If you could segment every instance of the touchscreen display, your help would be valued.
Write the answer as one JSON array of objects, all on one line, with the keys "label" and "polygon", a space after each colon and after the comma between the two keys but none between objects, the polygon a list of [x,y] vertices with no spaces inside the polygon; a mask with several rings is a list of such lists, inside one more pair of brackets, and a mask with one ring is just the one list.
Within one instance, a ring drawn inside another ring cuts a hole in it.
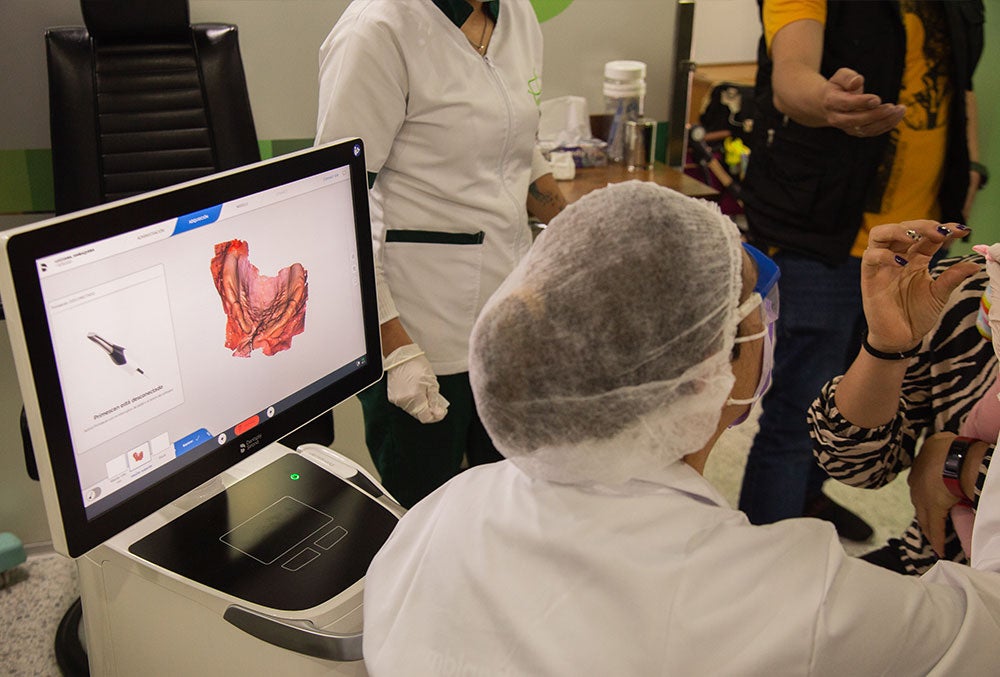
[{"label": "touchscreen display", "polygon": [[115,502],[116,494],[130,490],[145,477],[188,456],[191,461],[294,404],[297,395],[322,375],[335,380],[342,370],[357,369],[366,358],[361,306],[349,169],[339,169],[209,207],[118,236],[41,258],[37,265],[83,499],[89,514]]},{"label": "touchscreen display", "polygon": [[[11,270],[19,316],[7,320],[21,323],[34,389],[65,530],[107,520],[84,544],[144,515],[264,445],[278,439],[375,380],[381,374],[362,145],[356,140],[341,147],[313,149],[127,202],[72,215],[7,236],[5,262]],[[199,471],[187,477],[185,471],[201,463]]]}]

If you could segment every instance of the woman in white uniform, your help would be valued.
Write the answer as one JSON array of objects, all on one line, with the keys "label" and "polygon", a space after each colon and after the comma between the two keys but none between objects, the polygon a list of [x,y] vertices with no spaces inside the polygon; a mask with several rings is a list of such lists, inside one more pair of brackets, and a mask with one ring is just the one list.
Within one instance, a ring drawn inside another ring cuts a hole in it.
[{"label": "woman in white uniform", "polygon": [[[768,384],[779,271],[764,254],[740,244],[738,230],[716,207],[648,183],[628,182],[593,192],[559,214],[485,308],[471,334],[470,377],[484,423],[507,461],[471,469],[450,481],[405,514],[366,576],[364,646],[366,665],[372,675],[843,675],[994,674],[1000,661],[1000,574],[942,561],[921,578],[903,576],[846,555],[831,524],[808,517],[757,527],[732,508],[700,474],[720,433],[741,420]],[[905,302],[896,294],[875,310],[889,312],[928,305],[929,293],[948,295],[947,284],[924,282],[928,257],[946,238],[930,220],[876,228],[866,255],[864,288],[884,290],[922,269]],[[1000,539],[993,533],[980,557],[999,569]],[[907,228],[924,235],[917,244],[906,233]]]},{"label": "woman in white uniform", "polygon": [[542,39],[537,19],[528,0],[354,0],[334,27],[320,50],[320,101],[317,143],[358,135],[365,143],[366,162],[373,179],[371,203],[385,378],[360,396],[365,415],[367,443],[384,485],[405,506],[410,506],[456,473],[465,454],[471,465],[500,459],[477,417],[467,377],[468,336],[483,304],[532,243],[527,212],[545,222],[566,204],[535,145],[541,82]]}]

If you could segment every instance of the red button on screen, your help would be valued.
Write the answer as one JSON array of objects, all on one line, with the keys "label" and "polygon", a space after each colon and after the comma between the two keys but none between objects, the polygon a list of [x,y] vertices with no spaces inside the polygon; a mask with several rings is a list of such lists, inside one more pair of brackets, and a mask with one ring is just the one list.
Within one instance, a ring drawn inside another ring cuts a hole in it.
[{"label": "red button on screen", "polygon": [[259,417],[255,415],[236,425],[235,430],[235,435],[240,435],[258,425],[259,421]]}]

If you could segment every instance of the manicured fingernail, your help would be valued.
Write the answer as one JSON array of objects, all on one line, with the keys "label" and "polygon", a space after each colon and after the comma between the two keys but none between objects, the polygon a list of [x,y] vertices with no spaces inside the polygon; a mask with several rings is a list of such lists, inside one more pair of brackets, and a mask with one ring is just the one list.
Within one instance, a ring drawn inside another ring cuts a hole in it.
[{"label": "manicured fingernail", "polygon": [[971,229],[967,226],[962,224],[958,224],[954,227],[959,230],[964,231],[968,231]]},{"label": "manicured fingernail", "polygon": [[902,266],[906,266],[909,262],[907,260],[898,255],[895,256],[895,261],[898,265]]},{"label": "manicured fingernail", "polygon": [[943,235],[949,235],[953,232],[950,229],[944,226],[939,226],[935,229]]}]

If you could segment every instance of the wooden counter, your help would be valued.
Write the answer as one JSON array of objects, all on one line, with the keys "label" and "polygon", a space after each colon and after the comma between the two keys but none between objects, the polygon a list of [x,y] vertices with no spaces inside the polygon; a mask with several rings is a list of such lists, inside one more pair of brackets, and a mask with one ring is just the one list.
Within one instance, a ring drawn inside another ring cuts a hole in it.
[{"label": "wooden counter", "polygon": [[570,181],[558,181],[558,186],[569,204],[591,191],[609,184],[632,180],[652,181],[690,196],[715,200],[720,199],[720,193],[713,188],[685,174],[679,170],[657,162],[652,170],[628,171],[623,165],[611,165],[604,167],[581,168],[576,170],[575,178]]}]

